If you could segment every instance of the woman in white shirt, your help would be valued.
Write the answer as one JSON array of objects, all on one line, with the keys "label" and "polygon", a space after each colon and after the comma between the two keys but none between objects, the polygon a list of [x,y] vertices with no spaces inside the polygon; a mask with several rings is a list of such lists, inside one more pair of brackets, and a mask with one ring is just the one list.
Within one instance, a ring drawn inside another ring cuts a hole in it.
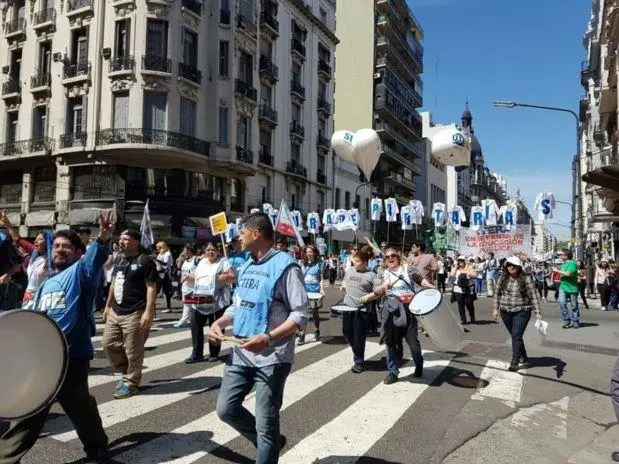
[{"label": "woman in white shirt", "polygon": [[467,324],[466,317],[466,310],[468,310],[471,323],[476,324],[474,301],[476,299],[475,290],[475,281],[477,274],[477,270],[474,264],[467,264],[465,256],[458,256],[456,265],[453,269],[451,275],[454,280],[452,292],[452,301],[456,301],[458,305],[459,314],[463,325]]},{"label": "woman in white shirt", "polygon": [[[231,299],[231,285],[235,279],[235,274],[227,259],[221,258],[216,243],[210,241],[206,246],[204,256],[198,264],[192,274],[187,276],[186,281],[194,283],[193,292],[194,301],[190,309],[190,322],[192,337],[192,354],[184,362],[188,364],[204,361],[204,326],[209,326],[222,315],[226,307],[230,305]],[[214,362],[218,360],[221,344],[214,345],[209,340],[209,361]]]},{"label": "woman in white shirt", "polygon": [[183,259],[183,263],[181,266],[181,275],[180,279],[182,300],[183,300],[183,312],[181,317],[178,322],[174,324],[173,328],[184,328],[190,326],[190,317],[192,304],[195,304],[195,298],[193,294],[194,290],[194,284],[193,280],[187,280],[188,276],[192,275],[201,259],[199,255],[199,250],[196,244],[191,243],[185,246],[182,255]]},{"label": "woman in white shirt", "polygon": [[166,242],[161,241],[156,244],[156,248],[158,253],[156,259],[157,270],[161,281],[161,289],[166,299],[167,310],[163,312],[171,312],[172,282],[172,272],[173,258]]}]

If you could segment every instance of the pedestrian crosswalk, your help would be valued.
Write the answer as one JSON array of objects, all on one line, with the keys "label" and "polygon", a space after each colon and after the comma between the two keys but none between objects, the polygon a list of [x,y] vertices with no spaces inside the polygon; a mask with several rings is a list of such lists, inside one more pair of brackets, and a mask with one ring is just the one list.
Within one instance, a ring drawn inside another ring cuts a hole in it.
[{"label": "pedestrian crosswalk", "polygon": [[[353,463],[389,437],[390,431],[408,415],[415,416],[415,408],[432,395],[431,386],[441,385],[441,377],[456,360],[453,353],[425,351],[424,375],[420,380],[412,376],[413,366],[407,364],[401,368],[400,380],[392,385],[383,385],[382,380],[386,374],[384,364],[384,347],[370,338],[366,345],[367,372],[359,375],[351,374],[352,356],[350,348],[339,338],[324,338],[322,343],[310,342],[296,348],[295,363],[286,383],[282,408],[282,433],[287,434],[286,424],[299,418],[304,423],[292,430],[279,462],[290,464],[321,462]],[[191,352],[191,336],[189,330],[177,330],[162,325],[162,330],[153,332],[147,344],[142,392],[138,395],[124,400],[113,400],[112,395],[116,377],[111,368],[96,368],[89,378],[91,392],[96,397],[103,424],[112,442],[122,442],[125,436],[139,437],[126,446],[111,450],[115,462],[138,464],[171,463],[180,464],[222,462],[213,453],[224,446],[233,449],[243,442],[237,431],[220,421],[215,410],[218,390],[224,369],[223,363],[201,363],[186,365],[182,362]],[[489,360],[475,373],[490,382],[488,387],[470,390],[471,401],[494,400],[515,408],[520,401],[525,380],[521,374],[506,371],[507,364],[497,360]],[[68,418],[59,412],[51,415],[44,428],[45,441],[70,446],[79,445],[79,440]],[[243,403],[251,412],[255,406],[255,397],[251,392]],[[232,344],[223,344],[223,355],[232,348]],[[100,349],[101,338],[96,338],[95,348]],[[316,418],[307,416],[318,411]]]}]

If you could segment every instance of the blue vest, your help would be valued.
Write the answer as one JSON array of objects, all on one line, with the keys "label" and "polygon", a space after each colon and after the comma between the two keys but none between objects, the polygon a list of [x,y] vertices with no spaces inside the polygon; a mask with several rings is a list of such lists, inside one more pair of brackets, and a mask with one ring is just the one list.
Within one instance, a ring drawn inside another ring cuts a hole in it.
[{"label": "blue vest", "polygon": [[319,260],[315,262],[310,264],[304,264],[302,270],[303,270],[305,287],[308,293],[320,293],[320,284],[322,273],[322,264]]},{"label": "blue vest", "polygon": [[238,284],[235,292],[234,301],[235,307],[233,327],[234,335],[241,338],[248,338],[268,331],[269,318],[271,305],[275,289],[279,280],[287,269],[296,265],[292,257],[286,253],[278,251],[273,254],[266,260],[256,263],[250,258],[240,270],[237,280]]}]

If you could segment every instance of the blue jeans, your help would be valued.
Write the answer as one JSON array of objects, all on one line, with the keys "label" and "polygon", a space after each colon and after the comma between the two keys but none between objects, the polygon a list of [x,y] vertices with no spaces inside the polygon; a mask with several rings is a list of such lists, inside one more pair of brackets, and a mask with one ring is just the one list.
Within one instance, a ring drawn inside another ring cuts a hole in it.
[{"label": "blue jeans", "polygon": [[348,312],[344,313],[342,323],[342,332],[345,338],[351,347],[353,352],[353,359],[355,364],[364,364],[364,356],[367,333],[367,329],[368,313],[361,311],[356,311],[354,312]]},{"label": "blue jeans", "polygon": [[615,291],[611,293],[610,299],[609,302],[608,309],[618,309],[619,303],[619,291],[615,290]]},{"label": "blue jeans", "polygon": [[[407,330],[404,339],[410,348],[413,361],[416,366],[421,366],[423,363],[422,351],[418,337],[418,323],[414,317],[412,324]],[[388,345],[386,358],[387,368],[389,373],[397,375],[399,374],[399,364],[401,360],[401,356],[396,347],[389,347]]]},{"label": "blue jeans", "polygon": [[531,310],[523,310],[516,312],[500,311],[501,317],[512,339],[512,359],[518,360],[522,357],[527,358],[526,350],[523,339],[523,335],[531,317]]},{"label": "blue jeans", "polygon": [[477,277],[475,281],[476,288],[476,292],[478,295],[482,293],[483,289],[483,278],[481,278]]},{"label": "blue jeans", "polygon": [[[564,322],[566,324],[579,324],[579,314],[578,299],[579,293],[569,293],[559,289],[559,303]],[[572,309],[572,313],[571,318],[568,308],[568,298],[571,303]]]},{"label": "blue jeans", "polygon": [[[276,464],[279,458],[280,446],[280,413],[285,383],[291,369],[291,363],[284,363],[261,367],[252,367],[233,365],[226,365],[217,403],[217,413],[220,419],[235,429],[256,446],[257,450],[256,464]],[[245,398],[255,386],[255,394],[256,414],[255,416],[242,405]]]}]

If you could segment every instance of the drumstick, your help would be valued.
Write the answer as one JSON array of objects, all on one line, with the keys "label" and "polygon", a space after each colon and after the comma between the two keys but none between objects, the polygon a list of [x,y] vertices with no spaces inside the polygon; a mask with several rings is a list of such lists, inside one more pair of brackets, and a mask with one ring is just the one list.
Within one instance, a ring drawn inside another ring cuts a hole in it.
[{"label": "drumstick", "polygon": [[247,341],[245,339],[241,339],[234,336],[222,336],[220,340],[225,341],[239,344],[243,344]]}]

